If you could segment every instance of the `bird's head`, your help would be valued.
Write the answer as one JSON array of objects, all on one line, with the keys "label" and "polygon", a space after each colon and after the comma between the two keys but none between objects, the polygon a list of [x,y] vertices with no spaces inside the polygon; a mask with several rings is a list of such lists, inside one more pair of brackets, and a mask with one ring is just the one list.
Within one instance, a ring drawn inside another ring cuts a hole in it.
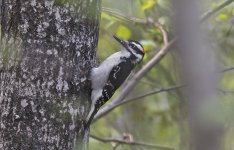
[{"label": "bird's head", "polygon": [[139,59],[139,62],[143,59],[144,55],[144,49],[142,45],[137,41],[130,40],[128,41],[121,39],[115,36],[112,36],[125,48],[126,48],[127,51],[131,53],[131,55],[135,57],[138,61]]}]

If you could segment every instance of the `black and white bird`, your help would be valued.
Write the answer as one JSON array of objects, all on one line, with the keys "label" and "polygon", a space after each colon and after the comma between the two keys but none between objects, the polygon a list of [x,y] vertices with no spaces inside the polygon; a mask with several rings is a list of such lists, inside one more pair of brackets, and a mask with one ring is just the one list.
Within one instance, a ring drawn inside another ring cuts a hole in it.
[{"label": "black and white bird", "polygon": [[87,122],[86,125],[89,126],[95,115],[97,113],[101,106],[105,104],[113,95],[115,91],[116,91],[129,75],[135,66],[139,63],[140,63],[144,56],[144,49],[142,45],[138,42],[136,41],[126,41],[114,36],[114,38],[125,48],[120,51],[115,53],[108,57],[105,61],[101,63],[99,67],[95,68],[92,69],[90,77],[91,81],[91,86],[92,90],[91,97],[92,103],[90,112],[87,118]]}]

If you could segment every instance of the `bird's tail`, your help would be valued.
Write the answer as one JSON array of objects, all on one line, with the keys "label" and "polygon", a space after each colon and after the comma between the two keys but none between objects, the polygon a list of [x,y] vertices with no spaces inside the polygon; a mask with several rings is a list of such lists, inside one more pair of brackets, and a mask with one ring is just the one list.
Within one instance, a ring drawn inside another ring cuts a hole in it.
[{"label": "bird's tail", "polygon": [[89,127],[92,122],[93,119],[95,115],[98,111],[99,110],[93,109],[95,110],[91,111],[87,118],[86,123],[85,127],[86,125],[86,128]]}]

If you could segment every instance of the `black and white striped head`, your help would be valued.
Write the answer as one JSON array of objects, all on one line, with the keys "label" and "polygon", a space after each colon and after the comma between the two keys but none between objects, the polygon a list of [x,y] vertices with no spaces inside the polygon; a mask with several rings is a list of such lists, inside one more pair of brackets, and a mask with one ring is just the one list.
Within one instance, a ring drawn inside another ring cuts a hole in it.
[{"label": "black and white striped head", "polygon": [[144,56],[144,49],[142,45],[138,42],[137,41],[129,40],[130,41],[123,40],[115,36],[113,36],[120,44],[121,42],[121,46],[122,44],[125,49],[126,47],[126,50],[130,52],[132,56],[134,56],[136,59],[138,64],[143,58]]}]

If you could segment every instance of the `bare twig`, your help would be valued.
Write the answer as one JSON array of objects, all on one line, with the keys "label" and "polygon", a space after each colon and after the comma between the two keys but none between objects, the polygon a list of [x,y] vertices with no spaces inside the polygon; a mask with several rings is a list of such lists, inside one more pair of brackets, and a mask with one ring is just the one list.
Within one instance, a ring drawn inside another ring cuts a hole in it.
[{"label": "bare twig", "polygon": [[164,30],[163,26],[160,24],[156,24],[156,25],[160,30],[162,34],[163,38],[164,45],[168,45],[169,40],[168,42],[168,36],[166,30]]},{"label": "bare twig", "polygon": [[133,17],[129,17],[125,16],[116,10],[112,10],[108,8],[104,7],[103,6],[102,10],[120,19],[122,19],[126,21],[128,21],[135,24],[146,25],[152,25],[156,27],[161,31],[163,39],[164,44],[167,45],[169,41],[168,40],[168,36],[166,31],[160,23],[156,22],[151,18],[143,19]]},{"label": "bare twig", "polygon": [[230,67],[228,67],[222,70],[221,72],[225,72],[229,71],[234,70],[234,67],[232,66]]},{"label": "bare twig", "polygon": [[202,15],[201,20],[201,21],[205,21],[206,20],[214,14],[220,10],[233,2],[234,0],[227,0],[225,1],[220,4],[215,8],[208,11]]},{"label": "bare twig", "polygon": [[[104,11],[115,17],[128,21],[130,21],[134,23],[143,24],[147,24],[154,23],[145,19],[136,18],[134,17],[130,17],[126,16],[119,11],[117,10],[109,9],[111,8],[102,7],[102,11]],[[223,2],[216,7],[217,8],[211,9],[206,12],[201,16],[201,20],[202,22],[206,20],[214,14],[216,13],[225,7],[233,2],[234,0],[227,0]]]},{"label": "bare twig", "polygon": [[[166,88],[158,88],[149,92],[148,92],[144,94],[129,98],[125,99],[121,102],[115,105],[116,106],[112,109],[114,109],[118,107],[127,103],[133,102],[145,97],[160,93],[164,92],[168,92],[170,91],[179,89],[185,87],[185,86],[183,83],[182,85],[178,85],[170,86]],[[222,70],[220,71],[223,72],[234,70],[234,67],[228,67]],[[224,93],[234,93],[234,91],[228,91],[218,89]],[[111,108],[110,111],[112,110]]]},{"label": "bare twig", "polygon": [[111,15],[117,18],[127,21],[134,23],[140,24],[144,24],[144,25],[148,24],[148,21],[146,19],[142,19],[133,17],[130,17],[126,16],[119,11],[117,10],[109,9],[111,8],[102,7],[102,11],[106,12]]},{"label": "bare twig", "polygon": [[[115,106],[119,104],[129,93],[135,86],[140,79],[153,67],[165,56],[171,47],[172,47],[176,40],[176,38],[175,38],[172,40],[159,51],[144,67],[135,74],[135,75],[127,84],[121,91],[121,94],[116,98],[108,105],[99,111],[96,115],[93,122],[97,119],[100,118],[108,113],[115,108]],[[220,10],[232,2],[234,1],[232,0],[228,0],[226,1],[204,15],[202,15],[201,20],[201,22],[205,21],[207,19],[213,14]]]},{"label": "bare twig", "polygon": [[234,90],[226,90],[219,88],[218,91],[224,94],[234,94]]},{"label": "bare twig", "polygon": [[165,88],[156,89],[152,91],[148,92],[145,94],[130,98],[124,100],[116,105],[115,106],[113,109],[120,106],[125,104],[131,102],[138,100],[145,97],[160,93],[164,92],[168,92],[174,90],[184,87],[186,85],[174,85],[176,86],[172,86]]},{"label": "bare twig", "polygon": [[138,146],[142,146],[150,148],[155,148],[163,150],[175,150],[175,148],[173,148],[166,146],[159,145],[153,144],[148,144],[143,142],[129,141],[124,140],[120,139],[110,138],[103,138],[92,135],[89,136],[94,139],[105,143],[112,142],[120,144],[131,145]]},{"label": "bare twig", "polygon": [[148,18],[147,21],[142,21],[137,23],[139,23],[153,25],[158,28],[159,28],[159,29],[162,34],[164,45],[168,45],[168,41],[169,43],[168,39],[168,35],[166,31],[163,27],[163,25],[162,25],[158,22],[154,21],[152,18]]}]

